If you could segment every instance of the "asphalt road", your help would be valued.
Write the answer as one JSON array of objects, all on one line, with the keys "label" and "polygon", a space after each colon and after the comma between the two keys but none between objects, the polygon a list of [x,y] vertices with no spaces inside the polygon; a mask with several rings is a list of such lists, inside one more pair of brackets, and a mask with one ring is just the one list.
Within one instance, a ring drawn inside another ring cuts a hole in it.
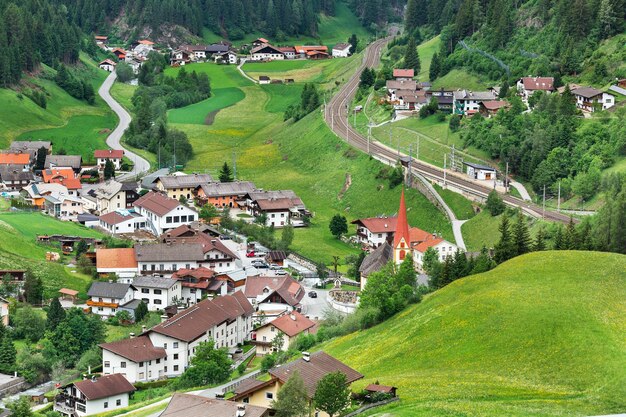
[{"label": "asphalt road", "polygon": [[148,172],[150,168],[149,162],[140,156],[122,147],[120,141],[125,131],[129,127],[131,120],[131,116],[110,94],[110,90],[117,77],[116,73],[112,72],[103,83],[98,92],[99,94],[112,110],[115,112],[119,119],[118,125],[108,137],[106,142],[109,147],[114,150],[124,150],[125,156],[132,160],[134,164],[133,170],[127,173],[121,174],[115,178],[119,181],[137,179],[140,175]]},{"label": "asphalt road", "polygon": [[[395,163],[402,157],[407,157],[403,154],[374,140],[369,140],[348,124],[348,117],[351,113],[350,105],[359,84],[361,71],[365,68],[372,68],[378,66],[382,51],[391,38],[384,38],[374,42],[366,48],[362,64],[354,75],[330,101],[324,112],[325,121],[336,134],[351,145],[378,158]],[[485,199],[492,188],[471,181],[460,174],[444,170],[438,167],[419,161],[412,160],[411,167],[429,180],[434,180],[438,182],[452,185],[456,188],[468,193]],[[502,198],[507,205],[520,208],[526,213],[535,217],[544,217],[549,220],[567,223],[571,219],[568,215],[548,210],[543,211],[541,206],[532,203],[506,194],[501,194]]]}]

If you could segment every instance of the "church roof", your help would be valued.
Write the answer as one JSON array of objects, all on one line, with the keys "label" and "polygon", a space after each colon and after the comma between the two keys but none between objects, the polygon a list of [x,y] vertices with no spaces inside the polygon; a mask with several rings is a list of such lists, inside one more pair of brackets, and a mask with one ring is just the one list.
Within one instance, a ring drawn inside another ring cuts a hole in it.
[{"label": "church roof", "polygon": [[397,248],[403,239],[408,248],[409,243],[410,245],[410,237],[405,199],[404,190],[402,190],[399,209],[397,218],[396,229],[394,236],[394,248]]}]

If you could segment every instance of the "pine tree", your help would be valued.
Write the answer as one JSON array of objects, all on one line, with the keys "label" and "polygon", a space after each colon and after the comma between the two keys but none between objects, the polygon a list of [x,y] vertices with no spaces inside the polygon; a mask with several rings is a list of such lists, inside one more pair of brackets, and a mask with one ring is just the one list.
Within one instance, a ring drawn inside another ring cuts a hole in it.
[{"label": "pine tree", "polygon": [[565,242],[564,243],[563,229],[562,225],[558,224],[554,239],[553,249],[556,250],[562,250],[566,249]]},{"label": "pine tree", "polygon": [[351,45],[350,50],[350,54],[354,54],[357,50],[358,46],[358,42],[359,42],[357,37],[356,34],[352,34],[348,41],[349,44]]},{"label": "pine tree", "polygon": [[47,313],[47,318],[46,329],[51,331],[55,330],[59,323],[64,320],[66,315],[64,310],[57,296],[52,300]]},{"label": "pine tree", "polygon": [[575,250],[579,249],[579,241],[578,236],[572,216],[570,220],[566,228],[564,239],[564,249],[571,250]]},{"label": "pine tree", "polygon": [[438,52],[435,52],[432,57],[431,64],[429,70],[429,79],[430,81],[434,81],[438,76],[441,71],[441,63]]},{"label": "pine tree", "polygon": [[225,161],[219,173],[219,178],[220,182],[232,182],[234,178],[233,179],[233,174],[231,169],[227,163]]},{"label": "pine tree", "polygon": [[104,172],[103,171],[104,178],[105,180],[114,179],[115,177],[115,167],[113,163],[110,159],[107,159],[105,163]]},{"label": "pine tree", "polygon": [[4,373],[12,373],[15,367],[17,353],[12,339],[9,335],[5,335],[0,343],[0,370]]},{"label": "pine tree", "polygon": [[531,240],[525,217],[519,209],[518,211],[517,220],[513,228],[513,240],[515,252],[514,256],[518,256],[530,252],[531,248]]},{"label": "pine tree", "polygon": [[42,302],[43,292],[43,286],[42,282],[40,278],[35,276],[31,271],[27,271],[25,274],[24,286],[23,290],[26,301],[31,304],[39,304]]},{"label": "pine tree", "polygon": [[277,417],[307,417],[309,414],[309,403],[303,379],[298,371],[295,371],[277,393],[276,400],[272,401],[271,408],[275,410]]},{"label": "pine tree", "polygon": [[412,34],[419,27],[420,23],[420,17],[421,13],[418,7],[418,0],[408,0],[406,8],[405,17],[405,31],[410,34]]},{"label": "pine tree", "polygon": [[412,35],[409,40],[404,58],[404,67],[407,69],[414,69],[416,76],[420,71],[420,61],[416,43],[415,39]]},{"label": "pine tree", "polygon": [[140,322],[145,318],[148,313],[147,304],[143,301],[141,301],[135,310],[135,322]]},{"label": "pine tree", "polygon": [[503,214],[501,222],[499,226],[500,238],[499,242],[496,244],[494,249],[495,251],[494,256],[496,263],[500,264],[501,263],[512,258],[515,254],[515,249],[513,241],[511,236],[510,229],[510,223],[508,217]]},{"label": "pine tree", "polygon": [[35,167],[36,170],[43,170],[44,168],[45,160],[47,156],[48,153],[46,148],[45,147],[41,147],[37,152],[36,162]]},{"label": "pine tree", "polygon": [[538,231],[535,237],[533,248],[534,251],[542,251],[546,250],[545,233],[545,232],[543,227],[538,230]]}]

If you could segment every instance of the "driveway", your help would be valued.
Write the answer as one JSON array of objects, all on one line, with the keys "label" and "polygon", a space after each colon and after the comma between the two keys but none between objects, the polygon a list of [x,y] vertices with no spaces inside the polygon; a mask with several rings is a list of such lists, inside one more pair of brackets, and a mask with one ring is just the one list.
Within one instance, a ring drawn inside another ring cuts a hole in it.
[{"label": "driveway", "polygon": [[123,150],[125,154],[134,164],[133,170],[129,172],[119,175],[115,178],[120,181],[136,179],[143,174],[145,174],[150,170],[150,166],[149,162],[140,156],[122,147],[120,142],[124,133],[129,126],[132,119],[130,114],[111,96],[110,91],[117,77],[116,73],[112,72],[104,82],[98,91],[99,95],[119,118],[119,122],[117,126],[108,137],[106,142],[109,147],[114,150]]}]

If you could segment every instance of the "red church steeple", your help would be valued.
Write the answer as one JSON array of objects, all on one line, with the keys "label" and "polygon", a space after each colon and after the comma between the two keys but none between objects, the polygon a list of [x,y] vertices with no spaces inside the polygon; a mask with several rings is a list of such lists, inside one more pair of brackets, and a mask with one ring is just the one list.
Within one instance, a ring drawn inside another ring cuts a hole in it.
[{"label": "red church steeple", "polygon": [[399,211],[398,212],[396,228],[394,236],[394,257],[397,262],[403,260],[405,256],[410,250],[410,238],[409,227],[407,219],[407,213],[405,200],[404,189],[402,189]]}]

